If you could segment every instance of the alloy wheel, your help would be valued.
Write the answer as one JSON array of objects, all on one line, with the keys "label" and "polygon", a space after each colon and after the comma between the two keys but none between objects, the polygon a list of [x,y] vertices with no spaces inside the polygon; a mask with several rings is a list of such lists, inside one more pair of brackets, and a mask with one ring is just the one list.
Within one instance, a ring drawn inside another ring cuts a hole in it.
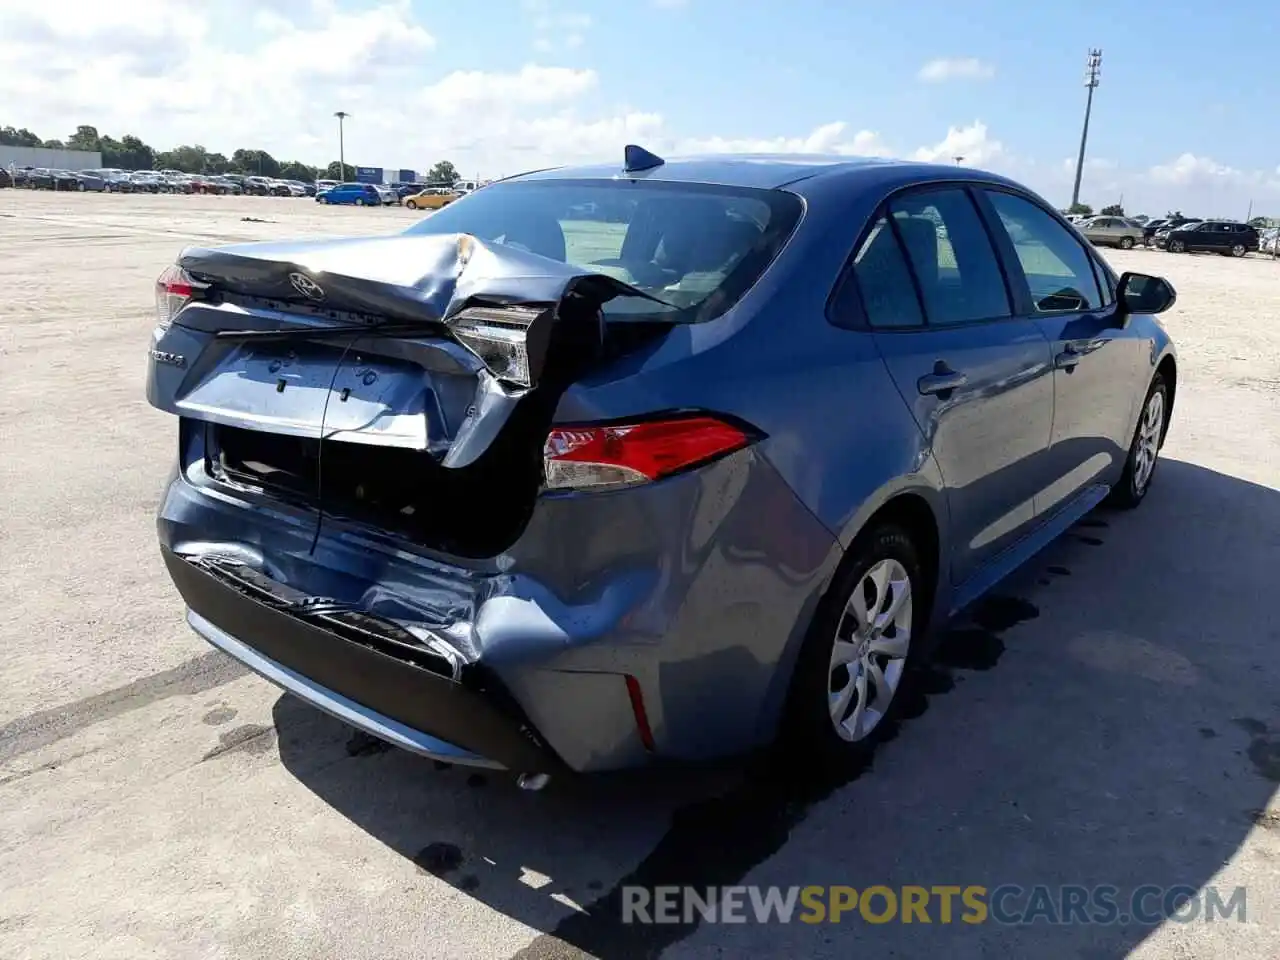
[{"label": "alloy wheel", "polygon": [[1240,244],[1236,244],[1231,249],[1232,256],[1237,257],[1242,257],[1245,255],[1246,251],[1245,247]]},{"label": "alloy wheel", "polygon": [[828,704],[829,715],[838,735],[846,741],[859,741],[869,735],[882,721],[901,682],[910,648],[912,620],[912,582],[903,564],[893,558],[877,561],[859,580],[848,601],[837,628],[829,667]]},{"label": "alloy wheel", "polygon": [[1133,470],[1133,483],[1135,493],[1141,494],[1149,484],[1158,456],[1161,438],[1163,433],[1165,412],[1164,393],[1160,390],[1155,390],[1148,400],[1140,423]]}]

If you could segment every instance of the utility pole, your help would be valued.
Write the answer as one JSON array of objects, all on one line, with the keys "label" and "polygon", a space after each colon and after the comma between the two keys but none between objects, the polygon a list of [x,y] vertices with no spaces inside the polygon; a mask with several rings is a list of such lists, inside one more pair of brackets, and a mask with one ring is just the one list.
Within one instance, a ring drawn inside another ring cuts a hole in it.
[{"label": "utility pole", "polygon": [[344,121],[350,114],[342,110],[335,112],[334,116],[339,120],[339,140],[340,162],[340,182],[346,182],[345,167],[344,136]]},{"label": "utility pole", "polygon": [[953,156],[953,159],[957,165],[961,165],[965,157],[961,155]]},{"label": "utility pole", "polygon": [[1088,92],[1083,126],[1077,163],[1071,204],[1073,208],[1078,204],[1090,119],[1093,95],[1094,91],[1099,84],[1100,68],[1102,53],[1101,49],[1091,49],[1088,55],[1084,81]]}]

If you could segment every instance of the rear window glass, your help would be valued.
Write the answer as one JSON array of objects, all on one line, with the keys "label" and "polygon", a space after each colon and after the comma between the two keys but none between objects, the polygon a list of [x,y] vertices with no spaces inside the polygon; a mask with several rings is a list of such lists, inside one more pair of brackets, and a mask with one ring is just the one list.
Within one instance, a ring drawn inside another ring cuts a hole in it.
[{"label": "rear window glass", "polygon": [[797,196],[783,191],[681,183],[581,180],[544,180],[492,184],[441,209],[407,231],[411,234],[468,233],[490,242],[504,243],[628,283],[664,302],[665,306],[643,298],[617,298],[604,307],[608,319],[634,319],[661,315],[663,319],[687,322],[708,320],[723,313],[745,293],[777,255],[801,216],[803,205]]}]

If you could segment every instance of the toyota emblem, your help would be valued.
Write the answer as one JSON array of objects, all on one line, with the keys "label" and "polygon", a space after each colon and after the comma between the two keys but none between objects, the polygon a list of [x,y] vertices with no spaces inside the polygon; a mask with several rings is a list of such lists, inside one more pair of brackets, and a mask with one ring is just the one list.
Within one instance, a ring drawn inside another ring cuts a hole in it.
[{"label": "toyota emblem", "polygon": [[291,284],[297,292],[307,299],[315,301],[322,300],[325,295],[324,290],[311,278],[301,273],[295,272],[288,276]]}]

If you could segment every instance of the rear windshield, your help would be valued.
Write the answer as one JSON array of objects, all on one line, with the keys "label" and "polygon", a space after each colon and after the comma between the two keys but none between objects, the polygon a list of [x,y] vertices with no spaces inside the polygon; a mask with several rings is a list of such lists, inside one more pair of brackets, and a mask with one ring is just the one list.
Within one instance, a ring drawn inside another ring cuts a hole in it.
[{"label": "rear windshield", "polygon": [[611,321],[659,316],[668,321],[699,322],[720,315],[737,301],[771,263],[797,224],[803,208],[797,195],[777,190],[645,181],[545,180],[493,184],[449,204],[406,232],[418,235],[468,233],[490,242],[503,243],[623,281],[663,301],[664,306],[642,298],[617,298],[604,307]]}]

